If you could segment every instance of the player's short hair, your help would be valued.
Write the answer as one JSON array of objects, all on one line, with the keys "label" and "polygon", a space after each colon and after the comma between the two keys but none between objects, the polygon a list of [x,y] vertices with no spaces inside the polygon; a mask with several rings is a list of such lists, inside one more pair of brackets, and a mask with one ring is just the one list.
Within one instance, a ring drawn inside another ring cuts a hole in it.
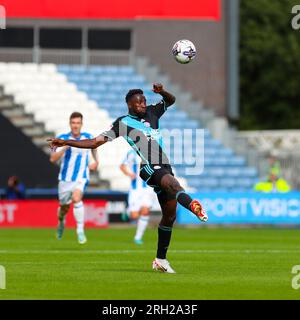
[{"label": "player's short hair", "polygon": [[127,104],[128,102],[132,97],[133,96],[137,94],[144,94],[143,90],[139,89],[133,89],[129,90],[125,98]]},{"label": "player's short hair", "polygon": [[72,119],[77,118],[81,118],[81,121],[83,119],[83,115],[79,112],[73,112],[70,116],[69,120],[71,121]]}]

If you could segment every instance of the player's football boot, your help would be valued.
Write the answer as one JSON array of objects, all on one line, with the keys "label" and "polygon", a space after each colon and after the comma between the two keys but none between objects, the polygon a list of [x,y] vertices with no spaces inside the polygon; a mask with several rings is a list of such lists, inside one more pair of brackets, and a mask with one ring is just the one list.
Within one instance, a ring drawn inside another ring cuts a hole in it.
[{"label": "player's football boot", "polygon": [[65,219],[59,221],[56,233],[58,241],[59,240],[61,240],[63,235],[65,224]]},{"label": "player's football boot", "polygon": [[78,233],[77,235],[79,244],[85,244],[87,241],[87,239],[84,233],[82,232],[83,233]]},{"label": "player's football boot", "polygon": [[206,212],[198,200],[193,200],[190,205],[190,208],[193,213],[203,222],[206,222],[208,219],[207,213]]},{"label": "player's football boot", "polygon": [[134,243],[138,245],[143,245],[143,243],[144,243],[142,239],[134,239]]},{"label": "player's football boot", "polygon": [[165,259],[161,259],[155,258],[152,264],[152,266],[153,270],[158,271],[160,271],[164,273],[176,273],[171,267],[169,261]]}]

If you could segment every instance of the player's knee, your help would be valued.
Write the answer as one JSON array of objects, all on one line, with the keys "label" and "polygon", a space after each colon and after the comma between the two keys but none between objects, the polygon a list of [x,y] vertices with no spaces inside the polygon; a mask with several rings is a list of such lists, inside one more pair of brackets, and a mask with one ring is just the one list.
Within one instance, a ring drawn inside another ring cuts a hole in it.
[{"label": "player's knee", "polygon": [[150,212],[148,207],[142,207],[140,211],[140,215],[143,216],[148,216]]},{"label": "player's knee", "polygon": [[179,182],[174,177],[170,176],[163,177],[161,185],[164,190],[170,194],[174,196],[180,191],[184,191],[184,190],[181,186]]},{"label": "player's knee", "polygon": [[132,211],[130,214],[131,219],[134,220],[138,219],[139,215],[139,213],[135,211]]},{"label": "player's knee", "polygon": [[185,191],[184,190],[177,181],[175,182],[170,184],[168,190],[168,191],[171,195],[176,196],[177,193],[181,191]]},{"label": "player's knee", "polygon": [[81,195],[75,194],[72,196],[72,200],[74,204],[76,204],[80,202],[81,202],[82,198]]}]

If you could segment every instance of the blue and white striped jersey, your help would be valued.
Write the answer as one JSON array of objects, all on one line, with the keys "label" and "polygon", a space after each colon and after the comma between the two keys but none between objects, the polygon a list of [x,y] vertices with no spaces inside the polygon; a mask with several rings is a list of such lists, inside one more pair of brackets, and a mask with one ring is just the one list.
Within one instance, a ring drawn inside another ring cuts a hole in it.
[{"label": "blue and white striped jersey", "polygon": [[[83,149],[72,147],[68,148],[61,159],[60,171],[58,178],[59,181],[73,182],[74,181],[86,180],[89,181],[89,170],[88,165],[90,149]],[[74,138],[71,133],[61,134],[58,138],[65,140],[77,140],[90,139],[94,137],[90,134],[85,132],[81,133],[80,138]]]},{"label": "blue and white striped jersey", "polygon": [[126,156],[122,162],[122,164],[124,164],[129,167],[129,168],[136,176],[136,178],[131,181],[131,190],[135,190],[140,189],[149,188],[145,181],[142,180],[139,175],[141,160],[137,153],[133,150],[129,150]]}]

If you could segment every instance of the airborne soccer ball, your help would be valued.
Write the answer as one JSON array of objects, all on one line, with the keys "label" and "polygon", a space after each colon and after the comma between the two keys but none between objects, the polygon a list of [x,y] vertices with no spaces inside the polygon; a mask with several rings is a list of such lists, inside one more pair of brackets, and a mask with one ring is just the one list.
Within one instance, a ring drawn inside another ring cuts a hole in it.
[{"label": "airborne soccer ball", "polygon": [[194,45],[191,41],[187,40],[178,40],[174,45],[172,49],[172,53],[177,62],[181,63],[182,64],[186,64],[193,60],[195,57],[196,53],[196,49]]}]

